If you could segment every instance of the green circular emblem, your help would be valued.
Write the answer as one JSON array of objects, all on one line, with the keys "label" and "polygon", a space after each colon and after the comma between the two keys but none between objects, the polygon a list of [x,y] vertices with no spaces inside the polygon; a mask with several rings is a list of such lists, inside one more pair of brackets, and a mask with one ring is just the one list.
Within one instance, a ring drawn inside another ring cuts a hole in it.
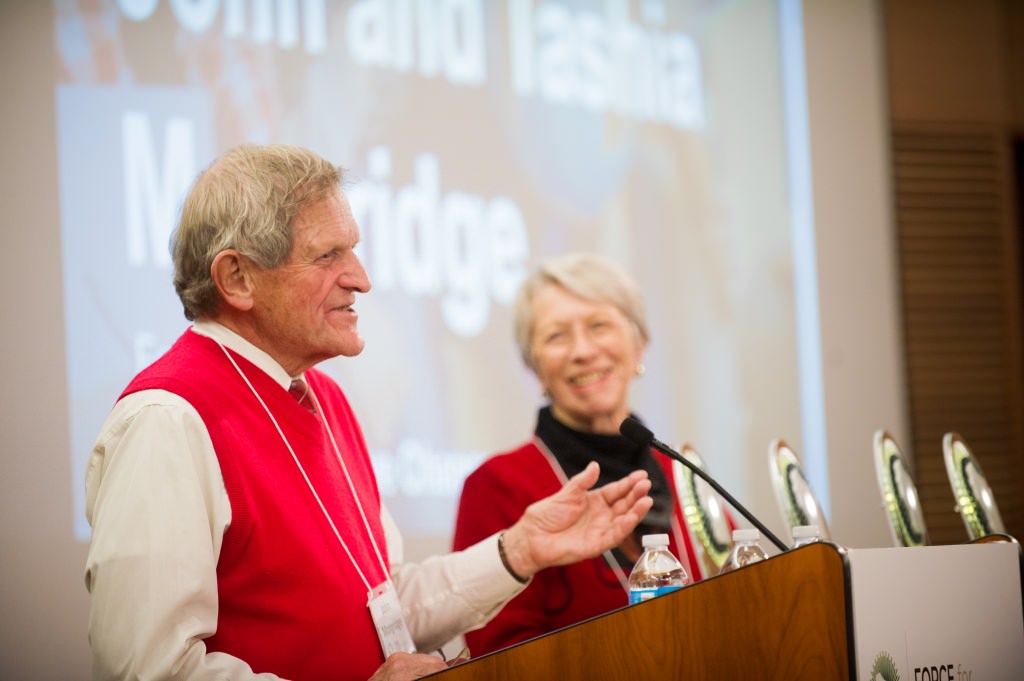
[{"label": "green circular emblem", "polygon": [[881,651],[875,658],[870,677],[870,681],[900,681],[900,674],[891,656],[885,651]]}]

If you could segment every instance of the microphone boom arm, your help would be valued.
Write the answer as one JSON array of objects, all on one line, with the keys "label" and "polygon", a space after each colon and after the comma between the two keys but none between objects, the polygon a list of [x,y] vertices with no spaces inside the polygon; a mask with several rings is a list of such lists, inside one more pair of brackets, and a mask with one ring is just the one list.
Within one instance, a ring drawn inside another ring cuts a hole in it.
[{"label": "microphone boom arm", "polygon": [[691,462],[664,443],[655,438],[652,432],[633,418],[632,416],[623,421],[620,432],[629,439],[652,446],[663,454],[687,467],[696,475],[706,482],[738,511],[782,552],[788,551],[788,547],[735,498],[698,466]]}]

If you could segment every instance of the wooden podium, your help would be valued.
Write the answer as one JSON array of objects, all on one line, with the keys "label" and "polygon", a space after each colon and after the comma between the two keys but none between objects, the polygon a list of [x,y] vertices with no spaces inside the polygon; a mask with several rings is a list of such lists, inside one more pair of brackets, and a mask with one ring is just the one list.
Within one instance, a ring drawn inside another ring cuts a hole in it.
[{"label": "wooden podium", "polygon": [[719,681],[725,679],[801,679],[819,681],[855,679],[849,593],[849,569],[841,548],[820,542],[781,554],[761,563],[699,582],[667,595],[616,611],[476,659],[437,674],[446,681],[520,680],[541,681],[675,679]]},{"label": "wooden podium", "polygon": [[831,681],[875,678],[938,681],[983,679],[1024,680],[1024,613],[1021,547],[1014,539],[1002,535],[963,545],[880,549],[843,549],[827,542],[808,545],[727,574],[707,579],[656,599],[624,608],[437,673],[447,681],[565,681],[682,679],[686,681],[753,679]]}]

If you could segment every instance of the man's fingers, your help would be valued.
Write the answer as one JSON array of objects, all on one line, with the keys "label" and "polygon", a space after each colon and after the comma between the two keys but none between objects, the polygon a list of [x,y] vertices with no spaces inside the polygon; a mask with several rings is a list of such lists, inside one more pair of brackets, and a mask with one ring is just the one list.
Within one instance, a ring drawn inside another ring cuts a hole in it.
[{"label": "man's fingers", "polygon": [[609,505],[614,506],[622,499],[634,499],[647,494],[651,486],[651,482],[646,471],[638,470],[623,478],[603,486],[600,490],[605,500]]},{"label": "man's fingers", "polygon": [[653,499],[647,495],[636,500],[632,507],[627,511],[617,514],[613,520],[617,533],[623,536],[627,535],[642,520],[653,505]]},{"label": "man's fingers", "polygon": [[650,500],[651,504],[653,502],[648,495],[650,488],[649,480],[636,485],[624,496],[610,503],[609,506],[613,514],[620,515],[634,509],[638,508],[638,504],[646,506],[648,502],[643,500]]},{"label": "man's fingers", "polygon": [[598,479],[600,471],[599,464],[595,461],[591,461],[584,470],[574,476],[567,482],[565,487],[577,488],[586,491],[593,487]]},{"label": "man's fingers", "polygon": [[446,665],[440,658],[429,655],[417,653],[394,653],[386,659],[385,663],[375,672],[369,681],[406,681],[419,678],[446,669]]},{"label": "man's fingers", "polygon": [[636,515],[636,522],[643,518],[653,505],[653,499],[645,494],[644,495],[623,503],[613,508],[613,513],[620,518],[632,515]]},{"label": "man's fingers", "polygon": [[637,499],[634,504],[631,511],[637,515],[636,522],[639,522],[647,513],[653,505],[653,499],[645,494],[645,495]]}]

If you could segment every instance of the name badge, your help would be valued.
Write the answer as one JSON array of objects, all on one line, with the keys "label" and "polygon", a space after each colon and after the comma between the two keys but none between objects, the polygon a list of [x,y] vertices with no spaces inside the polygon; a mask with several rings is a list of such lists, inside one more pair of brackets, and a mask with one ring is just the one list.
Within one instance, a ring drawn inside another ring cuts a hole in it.
[{"label": "name badge", "polygon": [[368,595],[368,605],[385,658],[396,652],[415,653],[416,649],[403,617],[397,594],[390,581],[385,581],[374,588]]}]

